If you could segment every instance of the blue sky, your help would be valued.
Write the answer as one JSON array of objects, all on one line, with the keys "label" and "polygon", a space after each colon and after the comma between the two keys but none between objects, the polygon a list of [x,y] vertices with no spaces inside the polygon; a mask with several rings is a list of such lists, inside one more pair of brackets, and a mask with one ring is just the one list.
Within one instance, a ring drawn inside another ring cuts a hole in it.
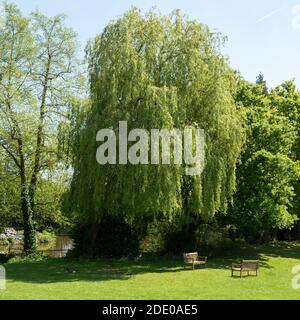
[{"label": "blue sky", "polygon": [[47,15],[53,15],[65,12],[68,16],[67,24],[76,30],[83,46],[86,41],[102,31],[103,27],[111,20],[118,17],[133,5],[145,11],[155,6],[163,13],[169,13],[174,9],[179,8],[184,13],[195,19],[205,23],[213,29],[225,33],[229,38],[223,52],[229,56],[232,67],[241,71],[242,75],[249,81],[255,81],[256,75],[262,71],[270,87],[289,79],[294,79],[300,89],[300,0],[197,0],[113,0],[109,1],[81,0],[14,0],[26,15],[37,8]]}]

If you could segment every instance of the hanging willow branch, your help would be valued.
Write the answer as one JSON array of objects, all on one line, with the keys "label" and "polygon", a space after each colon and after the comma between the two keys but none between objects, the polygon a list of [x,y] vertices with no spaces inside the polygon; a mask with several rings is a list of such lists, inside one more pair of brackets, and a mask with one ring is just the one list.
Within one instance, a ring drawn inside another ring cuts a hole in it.
[{"label": "hanging willow branch", "polygon": [[[219,45],[222,41],[220,35],[212,33],[207,27],[199,23],[185,19],[177,12],[167,17],[150,12],[144,16],[136,9],[132,9],[121,18],[107,26],[104,33],[98,36],[88,50],[92,107],[84,128],[80,129],[80,144],[75,161],[71,197],[76,209],[85,218],[100,219],[103,214],[122,214],[128,217],[139,217],[158,213],[171,218],[178,214],[196,214],[208,220],[218,211],[225,211],[235,189],[235,169],[244,139],[241,115],[237,110],[232,97],[234,90],[234,75],[219,50]],[[118,121],[128,120],[128,129],[137,128],[182,129],[186,126],[205,129],[206,149],[205,170],[201,176],[187,179],[183,174],[183,166],[143,165],[131,165],[99,166],[95,158],[97,145],[95,139],[97,131],[103,128],[118,128]]]}]

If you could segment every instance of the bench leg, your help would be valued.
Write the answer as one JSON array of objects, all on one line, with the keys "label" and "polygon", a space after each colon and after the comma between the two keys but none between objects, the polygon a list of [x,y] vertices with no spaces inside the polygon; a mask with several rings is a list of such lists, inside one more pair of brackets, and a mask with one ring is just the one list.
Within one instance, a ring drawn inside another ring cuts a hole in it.
[{"label": "bench leg", "polygon": [[240,271],[240,278],[242,278],[242,271]]}]

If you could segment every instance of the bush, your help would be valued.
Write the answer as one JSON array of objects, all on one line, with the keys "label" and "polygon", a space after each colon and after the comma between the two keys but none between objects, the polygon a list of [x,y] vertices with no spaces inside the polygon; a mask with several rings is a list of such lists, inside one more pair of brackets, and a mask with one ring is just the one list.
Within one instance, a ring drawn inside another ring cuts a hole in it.
[{"label": "bush", "polygon": [[38,252],[25,256],[27,255],[22,254],[20,255],[16,255],[9,259],[8,263],[20,263],[33,262],[37,262],[45,260],[47,257],[47,255],[42,252]]},{"label": "bush", "polygon": [[224,251],[232,241],[228,237],[228,231],[224,228],[219,227],[215,221],[210,224],[199,224],[193,223],[189,225],[182,225],[181,228],[177,229],[170,227],[168,233],[166,233],[165,250],[166,252],[176,254],[181,254],[185,252],[199,251],[200,255],[208,255],[217,254]]},{"label": "bush", "polygon": [[52,243],[56,241],[56,235],[54,231],[50,230],[44,230],[43,232],[39,232],[37,235],[38,240],[39,244],[48,244]]},{"label": "bush", "polygon": [[12,252],[8,253],[0,252],[0,264],[5,263],[6,263],[11,259],[15,257],[15,253],[10,253]]},{"label": "bush", "polygon": [[185,252],[191,252],[197,250],[197,244],[194,231],[192,226],[192,230],[186,231],[185,228],[179,229],[181,230],[171,231],[166,234],[165,247],[165,252],[175,254],[181,254]]},{"label": "bush", "polygon": [[225,241],[226,237],[225,231],[216,226],[207,224],[204,224],[199,226],[199,227],[196,231],[196,237],[197,241],[201,246],[205,246],[208,250],[213,250],[219,247]]},{"label": "bush", "polygon": [[12,238],[17,234],[17,231],[13,228],[4,228],[3,235],[4,233],[7,237]]},{"label": "bush", "polygon": [[152,222],[154,223],[150,223],[147,229],[146,236],[142,239],[140,244],[140,248],[143,253],[157,253],[164,252],[165,250],[165,238],[166,226],[164,223],[158,222]]},{"label": "bush", "polygon": [[91,226],[83,223],[77,225],[73,232],[73,237],[75,245],[73,250],[69,254],[68,256],[76,256],[87,255],[97,257],[125,257],[138,255],[139,249],[139,236],[135,229],[125,221],[118,217],[106,216],[101,223],[96,226],[97,230],[97,234],[94,243],[91,243]]},{"label": "bush", "polygon": [[7,238],[5,234],[0,234],[0,245],[5,246],[9,245],[10,242],[8,238]]}]

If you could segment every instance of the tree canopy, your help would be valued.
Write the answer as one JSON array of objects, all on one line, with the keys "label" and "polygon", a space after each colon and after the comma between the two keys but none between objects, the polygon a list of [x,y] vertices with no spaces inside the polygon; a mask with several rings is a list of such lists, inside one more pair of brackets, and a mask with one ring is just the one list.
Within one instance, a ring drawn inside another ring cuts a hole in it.
[{"label": "tree canopy", "polygon": [[267,240],[278,229],[291,228],[299,217],[299,168],[299,125],[300,95],[293,83],[289,81],[271,90],[266,90],[266,84],[261,77],[259,82],[252,84],[242,80],[239,84],[239,89],[237,93],[237,102],[242,104],[247,116],[247,140],[237,172],[238,178],[238,185],[232,212],[232,218],[244,236],[257,240]]},{"label": "tree canopy", "polygon": [[[76,146],[73,178],[70,198],[75,210],[87,221],[100,221],[104,214],[125,216],[127,220],[138,219],[149,216],[163,216],[169,219],[180,214],[186,220],[191,215],[197,215],[208,221],[216,212],[225,211],[235,189],[235,170],[244,140],[243,115],[234,103],[235,76],[220,50],[224,40],[222,35],[211,31],[207,26],[188,19],[176,11],[169,16],[163,16],[151,11],[144,15],[134,8],[117,20],[110,23],[104,30],[88,47],[91,101],[91,108],[80,131],[80,142]],[[205,129],[205,168],[201,176],[188,177],[183,174],[184,165],[99,165],[96,161],[96,134],[99,129],[112,127],[116,129],[121,120],[128,121],[128,130],[135,128],[144,128],[148,130],[153,128],[166,129],[190,127]]]},{"label": "tree canopy", "polygon": [[6,157],[10,167],[18,174],[20,201],[23,216],[24,240],[24,249],[26,253],[34,252],[36,245],[35,232],[36,228],[37,202],[37,192],[43,174],[47,174],[49,170],[56,170],[59,165],[57,154],[57,131],[58,125],[68,114],[71,97],[77,93],[76,87],[81,83],[76,83],[79,78],[76,75],[77,60],[75,55],[76,51],[76,35],[73,30],[64,25],[64,15],[49,18],[36,11],[28,18],[23,16],[19,9],[13,4],[4,3],[4,21],[0,29],[0,146]]}]

